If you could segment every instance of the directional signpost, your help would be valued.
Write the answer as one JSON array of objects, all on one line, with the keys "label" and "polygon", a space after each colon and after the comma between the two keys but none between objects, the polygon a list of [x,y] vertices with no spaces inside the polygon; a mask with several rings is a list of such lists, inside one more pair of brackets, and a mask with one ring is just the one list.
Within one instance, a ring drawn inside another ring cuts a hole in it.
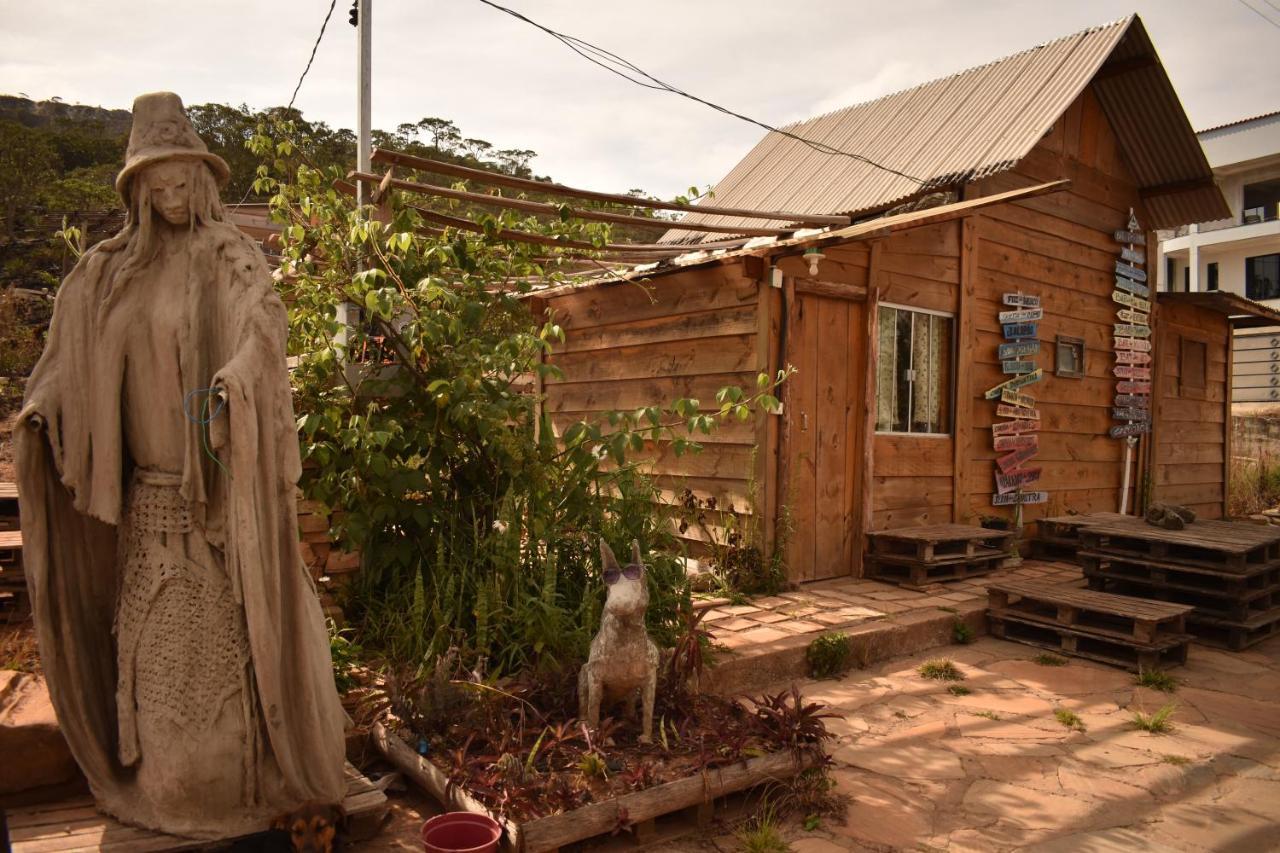
[{"label": "directional signpost", "polygon": [[[985,392],[985,399],[997,401],[996,410],[997,421],[992,424],[993,446],[997,453],[993,506],[1016,506],[1015,523],[1021,526],[1020,507],[1024,504],[1045,502],[1044,492],[1024,492],[1022,488],[1039,480],[1042,469],[1027,467],[1039,450],[1038,435],[1042,413],[1036,406],[1036,398],[1024,390],[1043,379],[1044,373],[1034,362],[1040,351],[1040,342],[1037,337],[1039,321],[1044,319],[1040,296],[1018,293],[1004,293],[1001,302],[1008,310],[999,312],[997,317],[1005,342],[998,345],[996,355],[1003,373],[1012,377]],[[1137,308],[1124,303],[1127,311]]]},{"label": "directional signpost", "polygon": [[[1131,210],[1127,228],[1114,231],[1114,238],[1120,246],[1120,254],[1115,263],[1115,287],[1111,300],[1126,307],[1116,311],[1118,322],[1113,326],[1115,358],[1113,374],[1118,378],[1112,416],[1117,423],[1110,428],[1109,436],[1128,440],[1130,452],[1137,436],[1150,431],[1151,411],[1150,401],[1152,368],[1150,314],[1152,303],[1145,265],[1145,238]],[[1122,497],[1122,508],[1127,504],[1127,494]],[[1127,468],[1131,454],[1127,451],[1125,464]]]}]

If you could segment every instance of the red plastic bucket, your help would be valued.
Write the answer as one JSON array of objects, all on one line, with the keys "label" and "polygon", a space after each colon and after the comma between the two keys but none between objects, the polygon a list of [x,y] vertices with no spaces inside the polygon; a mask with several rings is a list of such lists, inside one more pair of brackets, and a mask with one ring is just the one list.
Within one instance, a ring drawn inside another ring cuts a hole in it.
[{"label": "red plastic bucket", "polygon": [[424,823],[420,834],[427,853],[495,853],[502,833],[502,827],[489,816],[468,812],[450,812],[432,818]]}]

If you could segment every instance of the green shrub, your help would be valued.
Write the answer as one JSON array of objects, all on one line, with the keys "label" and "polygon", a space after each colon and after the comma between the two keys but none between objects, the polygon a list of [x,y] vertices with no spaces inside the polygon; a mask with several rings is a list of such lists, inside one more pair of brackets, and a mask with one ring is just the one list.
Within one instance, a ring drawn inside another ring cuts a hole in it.
[{"label": "green shrub", "polygon": [[960,618],[956,618],[953,623],[952,633],[953,641],[957,644],[969,644],[973,642],[975,638],[975,632],[969,625]]},{"label": "green shrub", "polygon": [[1082,719],[1073,710],[1061,707],[1054,710],[1055,718],[1063,725],[1068,728],[1084,732],[1086,727]]},{"label": "green shrub", "polygon": [[842,673],[849,669],[852,649],[849,637],[841,631],[821,635],[813,640],[806,649],[806,660],[809,666],[810,676],[816,679],[824,679],[833,677]]},{"label": "green shrub", "polygon": [[1177,678],[1164,671],[1156,669],[1147,669],[1139,672],[1135,679],[1136,685],[1168,693],[1175,692],[1179,683]]},{"label": "green shrub", "polygon": [[945,659],[937,659],[924,662],[917,670],[921,677],[929,679],[948,681],[958,681],[966,679],[964,673],[959,670],[952,661]]},{"label": "green shrub", "polygon": [[1065,665],[1069,662],[1065,658],[1048,653],[1041,653],[1032,658],[1033,662],[1042,666],[1056,667]]},{"label": "green shrub", "polygon": [[1132,723],[1137,728],[1155,734],[1169,733],[1173,728],[1171,718],[1177,706],[1172,703],[1164,706],[1153,714],[1148,715],[1140,711],[1134,711],[1132,715]]}]

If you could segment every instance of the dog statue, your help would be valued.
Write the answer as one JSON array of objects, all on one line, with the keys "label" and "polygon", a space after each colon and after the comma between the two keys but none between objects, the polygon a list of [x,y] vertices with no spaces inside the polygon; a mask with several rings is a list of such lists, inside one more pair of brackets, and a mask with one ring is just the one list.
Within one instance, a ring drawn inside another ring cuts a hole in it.
[{"label": "dog statue", "polygon": [[599,726],[600,708],[627,699],[634,714],[638,702],[644,704],[640,743],[648,743],[651,739],[659,657],[658,648],[648,636],[645,624],[648,593],[640,549],[637,541],[632,541],[632,562],[621,568],[608,544],[602,538],[600,543],[603,573],[607,593],[599,631],[591,643],[589,659],[580,669],[578,683],[580,716],[592,730]]},{"label": "dog statue", "polygon": [[1195,521],[1197,517],[1195,512],[1189,508],[1183,506],[1160,503],[1154,503],[1146,510],[1145,519],[1147,523],[1170,530],[1180,530]]}]

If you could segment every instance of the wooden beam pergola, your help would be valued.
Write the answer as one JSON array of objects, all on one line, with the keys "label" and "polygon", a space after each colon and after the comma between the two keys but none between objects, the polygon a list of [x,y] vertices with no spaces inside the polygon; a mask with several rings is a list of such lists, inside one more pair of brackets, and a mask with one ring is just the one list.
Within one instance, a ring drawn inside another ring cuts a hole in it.
[{"label": "wooden beam pergola", "polygon": [[784,211],[764,211],[699,204],[689,205],[575,188],[552,182],[531,180],[416,156],[378,147],[371,156],[374,163],[400,166],[420,171],[461,178],[491,185],[628,206],[692,213],[787,221],[812,227],[827,226],[848,226],[853,220],[845,215],[804,213]]},{"label": "wooden beam pergola", "polygon": [[[568,215],[582,219],[651,228],[663,228],[703,232],[756,236],[779,236],[791,233],[796,229],[786,229],[732,226],[696,225],[673,221],[657,220],[634,216],[577,208],[568,208]],[[507,197],[464,191],[392,178],[389,187],[427,195],[432,195],[485,206],[519,210],[549,216],[561,216],[562,206]],[[385,176],[354,171],[347,174],[347,179],[380,186]]]}]

